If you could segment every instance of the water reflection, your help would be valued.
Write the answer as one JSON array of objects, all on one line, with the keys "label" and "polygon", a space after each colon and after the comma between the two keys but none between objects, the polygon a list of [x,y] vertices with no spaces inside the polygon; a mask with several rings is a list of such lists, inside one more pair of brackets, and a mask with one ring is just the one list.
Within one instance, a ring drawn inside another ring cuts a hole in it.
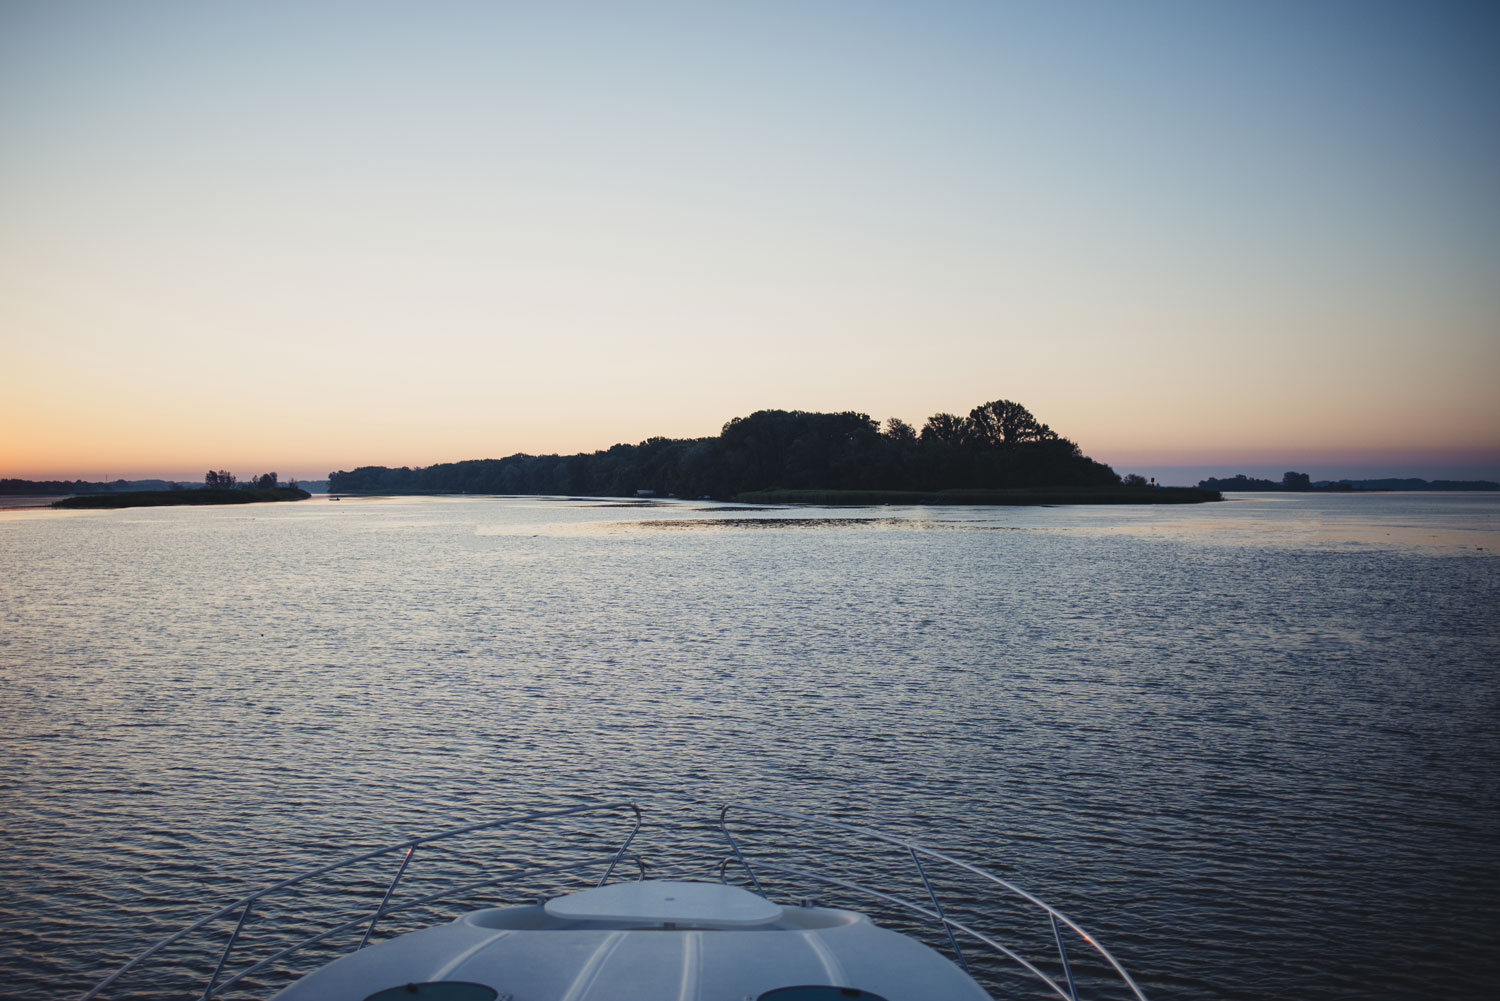
[{"label": "water reflection", "polygon": [[23,513],[0,524],[0,779],[9,850],[1,864],[0,957],[10,998],[78,994],[91,974],[223,898],[359,845],[386,843],[513,807],[616,794],[698,807],[740,798],[826,813],[947,844],[1010,872],[1093,927],[1155,995],[1185,998],[1479,996],[1500,970],[1487,930],[1500,926],[1500,882],[1493,865],[1500,647],[1500,566],[1491,553],[1432,543],[1432,532],[1493,533],[1496,502],[1389,497],[1229,503],[1192,509],[778,509],[750,519],[742,508],[676,500],[607,510],[570,499],[380,498],[223,510]]},{"label": "water reflection", "polygon": [[756,529],[883,528],[895,527],[917,529],[939,527],[937,523],[915,519],[884,517],[866,517],[852,516],[835,518],[782,517],[774,518],[755,518],[721,517],[697,519],[655,519],[632,523],[628,527],[636,529],[669,531],[677,530]]}]

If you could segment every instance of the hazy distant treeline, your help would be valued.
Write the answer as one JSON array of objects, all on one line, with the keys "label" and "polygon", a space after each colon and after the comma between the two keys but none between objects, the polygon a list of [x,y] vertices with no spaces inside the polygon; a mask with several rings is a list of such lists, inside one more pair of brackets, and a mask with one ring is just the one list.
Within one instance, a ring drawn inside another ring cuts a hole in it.
[{"label": "hazy distant treeline", "polygon": [[1397,491],[1500,491],[1500,482],[1479,480],[1470,481],[1448,480],[1426,480],[1414,478],[1383,478],[1381,479],[1349,480],[1332,481],[1328,485],[1336,489],[1347,485],[1353,489]]},{"label": "hazy distant treeline", "polygon": [[1200,481],[1198,487],[1226,492],[1312,491],[1325,492],[1388,491],[1500,491],[1500,483],[1485,481],[1428,480],[1416,478],[1390,478],[1355,480],[1312,481],[1310,474],[1289,471],[1278,481],[1248,477],[1244,474],[1223,478],[1211,478]]},{"label": "hazy distant treeline", "polygon": [[895,417],[882,426],[867,414],[765,410],[726,422],[718,436],[694,439],[651,438],[636,445],[618,444],[607,450],[565,456],[516,454],[500,459],[471,460],[419,468],[368,466],[329,474],[329,492],[555,494],[627,496],[643,491],[680,496],[725,498],[756,490],[803,489],[931,490],[1114,485],[1121,479],[1108,467],[1084,456],[1076,444],[1056,434],[1018,404],[1000,399],[976,408],[966,417],[937,413],[919,430]]},{"label": "hazy distant treeline", "polygon": [[35,481],[8,478],[0,480],[0,495],[28,495],[32,496],[73,495],[149,490],[166,490],[175,488],[173,482],[159,479],[133,480],[129,481],[122,479],[105,482],[92,482],[79,480],[67,481]]},{"label": "hazy distant treeline", "polygon": [[[100,481],[96,482],[79,480],[65,481],[35,481],[11,478],[0,479],[0,496],[72,496],[126,492],[198,489],[204,486],[204,482],[172,481],[159,479]],[[314,481],[292,481],[296,486],[314,493],[325,492],[326,480]]]}]

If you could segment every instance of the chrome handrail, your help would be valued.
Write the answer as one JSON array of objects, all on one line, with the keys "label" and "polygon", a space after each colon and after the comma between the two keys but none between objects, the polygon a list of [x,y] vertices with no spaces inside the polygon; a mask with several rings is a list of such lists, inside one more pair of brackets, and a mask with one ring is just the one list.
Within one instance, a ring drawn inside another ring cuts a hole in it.
[{"label": "chrome handrail", "polygon": [[[415,838],[353,856],[304,872],[248,894],[162,939],[124,964],[81,996],[79,1001],[90,1001],[116,981],[168,947],[217,920],[240,911],[236,926],[200,999],[208,999],[277,960],[339,933],[369,922],[359,948],[363,948],[379,919],[387,914],[488,886],[534,876],[586,868],[607,862],[607,868],[596,885],[604,885],[626,854],[642,825],[642,811],[634,802],[624,801],[529,813],[475,823]],[[633,811],[633,824],[620,847],[600,857],[568,865],[528,869],[520,873],[474,882],[395,905],[387,905],[417,847],[474,832],[542,820],[589,813],[603,813],[626,809]],[[380,904],[369,914],[306,939],[231,977],[222,984],[218,983],[254,902],[315,877],[403,850],[402,864],[387,888]]]},{"label": "chrome handrail", "polygon": [[[354,952],[364,947],[378,921],[390,914],[505,883],[607,865],[596,885],[603,886],[626,858],[634,860],[645,877],[645,861],[627,852],[642,827],[642,811],[635,803],[626,801],[533,812],[466,825],[355,855],[285,879],[241,898],[152,945],[83,994],[79,1001],[90,1001],[115,982],[163,950],[213,922],[238,913],[235,926],[199,999],[206,1001],[291,954],[363,925],[364,934]],[[1065,925],[1106,961],[1138,1001],[1147,1001],[1144,992],[1110,952],[1072,919],[1032,894],[983,869],[939,851],[881,831],[752,804],[729,803],[719,811],[719,829],[734,854],[719,864],[719,880],[727,881],[727,863],[737,860],[758,893],[769,899],[756,870],[780,873],[872,896],[940,925],[961,967],[970,970],[956,931],[1014,962],[1064,1001],[1078,1001],[1077,987],[1060,927]],[[576,862],[524,870],[478,880],[398,903],[390,902],[418,847],[469,833],[548,819],[629,809],[634,814],[633,823],[619,848]],[[401,862],[374,911],[312,935],[220,980],[256,901],[316,877],[401,851]],[[728,813],[733,810],[763,815],[802,825],[834,829],[897,847],[913,861],[931,906],[820,871],[812,871],[764,860],[752,864],[729,828]],[[922,861],[924,856],[956,867],[1000,887],[1045,912],[1057,948],[1066,987],[1011,947],[947,913]]]},{"label": "chrome handrail", "polygon": [[[446,898],[462,896],[473,890],[538,876],[579,870],[598,864],[598,858],[585,862],[527,870],[507,876],[478,881],[385,908],[375,916],[379,917],[412,907],[420,906]],[[292,954],[342,932],[355,928],[364,922],[365,918],[361,916],[287,947],[236,974],[214,989],[213,993],[220,993],[227,990],[239,981]]]},{"label": "chrome handrail", "polygon": [[[805,825],[835,829],[904,849],[916,864],[919,876],[932,902],[932,909],[849,880],[763,861],[757,863],[761,869],[785,873],[867,894],[887,901],[937,922],[946,933],[960,964],[968,971],[968,964],[953,932],[957,930],[974,937],[1000,954],[1020,965],[1065,1001],[1078,1001],[1071,964],[1063,943],[1059,924],[1067,926],[1109,964],[1138,1001],[1147,1001],[1145,993],[1113,955],[1072,919],[1036,896],[981,868],[941,852],[884,832],[783,810],[743,803],[728,803],[719,812],[719,829],[760,896],[767,896],[755,871],[728,827],[728,814],[731,809],[775,817]],[[950,917],[944,912],[920,859],[921,855],[939,860],[993,883],[1044,911],[1050,923],[1067,983],[1066,989],[1032,963],[990,937]]]}]

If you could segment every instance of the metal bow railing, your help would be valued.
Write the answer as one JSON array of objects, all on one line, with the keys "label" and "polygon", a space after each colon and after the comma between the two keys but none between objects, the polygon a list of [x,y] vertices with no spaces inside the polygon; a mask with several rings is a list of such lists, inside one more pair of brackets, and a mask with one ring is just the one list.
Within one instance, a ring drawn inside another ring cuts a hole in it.
[{"label": "metal bow railing", "polygon": [[[605,885],[626,858],[633,858],[645,876],[645,862],[627,854],[642,826],[642,811],[634,802],[617,802],[526,813],[463,826],[351,856],[281,881],[243,897],[152,945],[86,992],[79,1001],[90,1001],[173,945],[218,921],[235,924],[199,997],[203,1001],[221,995],[240,982],[294,954],[340,934],[363,928],[355,952],[365,947],[380,920],[396,912],[474,893],[478,890],[540,877],[603,869],[595,885]],[[1079,1001],[1079,987],[1065,942],[1064,929],[1078,936],[1111,969],[1113,978],[1140,1001],[1147,996],[1113,955],[1077,923],[1044,901],[999,876],[947,854],[880,831],[767,807],[732,802],[719,810],[719,829],[733,855],[719,865],[719,879],[727,881],[727,865],[738,862],[758,894],[770,900],[760,874],[777,873],[811,885],[832,886],[891,904],[940,927],[959,965],[975,976],[963,942],[978,941],[994,955],[1013,962],[1064,1001]],[[392,899],[421,847],[488,830],[572,816],[614,813],[628,810],[633,822],[616,849],[592,852],[583,860],[535,867],[467,882],[393,904]],[[353,918],[308,936],[225,976],[256,903],[315,879],[366,862],[399,854],[399,860],[377,906]],[[884,890],[835,875],[826,865],[813,870],[758,856],[753,864],[744,849],[728,824],[731,810],[773,819],[793,830],[814,829],[839,832],[839,836],[868,839],[896,848],[912,863],[927,900],[912,900],[890,891],[889,871],[882,869]],[[953,900],[947,908],[928,870],[933,863],[952,867],[1041,912],[1055,944],[1060,977],[1051,974],[994,935],[956,917]]]},{"label": "metal bow railing", "polygon": [[[743,867],[756,891],[762,896],[767,896],[756,870],[775,872],[818,884],[834,886],[885,901],[936,923],[942,928],[960,966],[973,975],[957,933],[972,937],[996,954],[1014,962],[1065,1001],[1079,1001],[1078,989],[1062,931],[1068,928],[1105,961],[1138,1001],[1147,1001],[1144,992],[1114,956],[1073,920],[1044,901],[997,875],[944,853],[880,831],[766,807],[731,802],[720,810],[719,827],[737,862]],[[760,859],[753,866],[729,828],[728,815],[731,810],[771,817],[803,827],[815,827],[869,839],[899,848],[909,857],[926,892],[930,906],[855,881],[838,878],[824,868],[816,871]],[[1050,928],[1063,976],[1063,984],[1006,944],[947,913],[929,875],[924,859],[950,865],[1041,910]],[[720,866],[720,879],[724,879],[726,866]]]},{"label": "metal bow railing", "polygon": [[[606,867],[596,885],[604,885],[624,858],[641,825],[641,810],[631,801],[534,812],[467,825],[416,838],[346,858],[297,875],[247,895],[155,943],[87,991],[79,1001],[91,1001],[123,977],[169,947],[209,925],[238,912],[234,928],[199,999],[206,1001],[276,962],[338,934],[365,926],[356,950],[364,948],[380,919],[396,912],[471,893],[481,889],[535,877]],[[624,811],[633,813],[633,823],[619,847],[577,862],[541,867],[473,881],[395,904],[389,902],[419,847],[487,830],[570,816]],[[256,902],[338,870],[400,852],[400,861],[375,910],[307,937],[221,980]]]}]

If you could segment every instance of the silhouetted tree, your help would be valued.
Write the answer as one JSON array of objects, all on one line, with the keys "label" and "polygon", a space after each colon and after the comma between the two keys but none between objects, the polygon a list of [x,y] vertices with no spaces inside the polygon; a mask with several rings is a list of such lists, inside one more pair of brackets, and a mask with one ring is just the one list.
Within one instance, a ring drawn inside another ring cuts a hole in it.
[{"label": "silhouetted tree", "polygon": [[1265,491],[1273,491],[1282,489],[1281,485],[1273,481],[1248,477],[1242,473],[1230,478],[1208,478],[1199,482],[1199,488],[1217,490],[1222,492],[1233,491],[1241,492],[1252,491],[1260,492]]},{"label": "silhouetted tree", "polygon": [[1011,446],[1027,442],[1055,440],[1058,436],[1047,425],[1040,423],[1023,405],[1007,400],[995,400],[975,408],[970,413],[966,426],[968,442],[984,446]]},{"label": "silhouetted tree", "polygon": [[905,445],[914,444],[917,440],[917,431],[913,426],[897,417],[892,417],[887,420],[884,435],[889,440],[899,445]]},{"label": "silhouetted tree", "polygon": [[921,441],[925,444],[934,443],[961,444],[965,437],[965,423],[963,419],[949,413],[938,413],[928,418],[921,431]]},{"label": "silhouetted tree", "polygon": [[717,437],[680,440],[652,438],[635,445],[617,444],[605,450],[568,456],[518,454],[502,458],[439,464],[419,469],[372,467],[330,473],[329,489],[336,492],[403,493],[483,492],[513,494],[571,493],[628,497],[646,489],[661,495],[727,497],[762,489],[857,489],[936,490],[978,487],[1112,485],[1120,481],[1110,468],[1085,457],[1074,443],[1058,436],[1018,404],[996,401],[976,409],[967,419],[944,413],[929,418],[919,436],[912,426],[894,417],[882,427],[867,414],[764,410],[727,421]]}]

